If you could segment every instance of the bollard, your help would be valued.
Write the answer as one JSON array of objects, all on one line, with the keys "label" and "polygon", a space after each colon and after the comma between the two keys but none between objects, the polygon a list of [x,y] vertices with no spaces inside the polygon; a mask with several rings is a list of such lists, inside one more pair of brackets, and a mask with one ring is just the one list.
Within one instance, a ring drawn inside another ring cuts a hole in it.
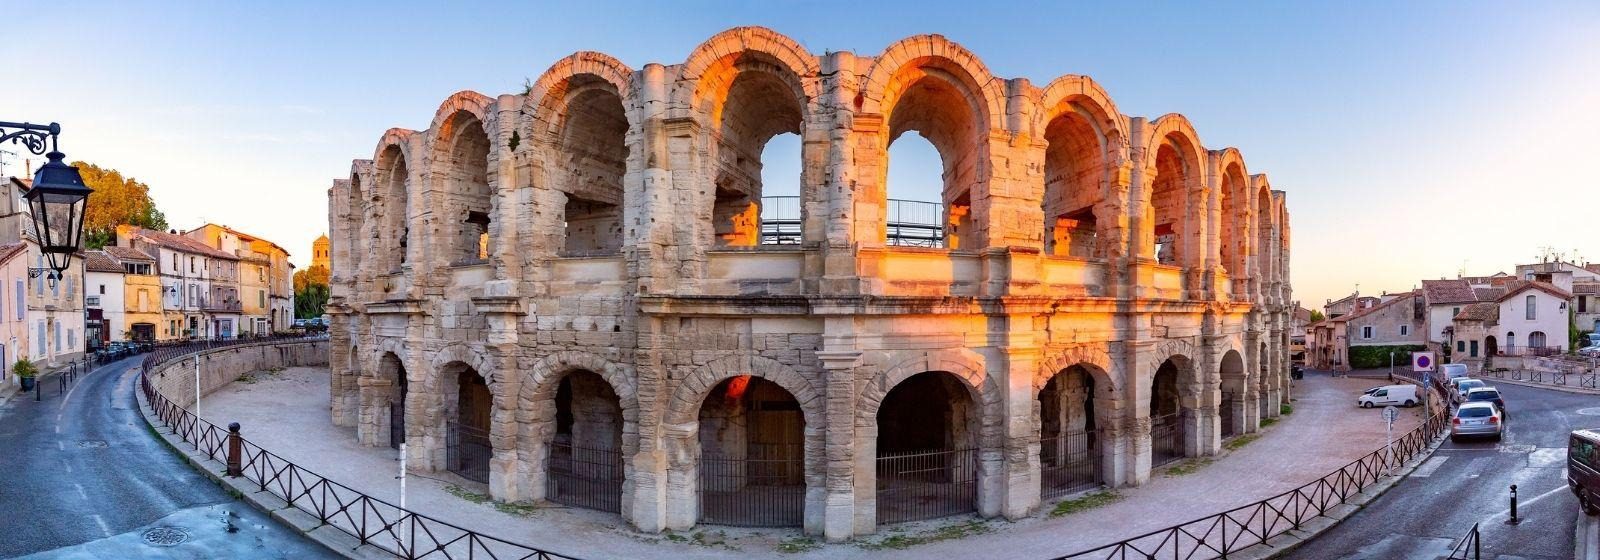
[{"label": "bollard", "polygon": [[1518,516],[1517,505],[1517,485],[1510,485],[1510,519],[1508,523],[1514,525],[1519,524],[1520,520]]},{"label": "bollard", "polygon": [[236,422],[233,422],[228,425],[229,432],[228,437],[227,460],[227,476],[234,477],[241,476],[242,472],[240,424]]}]

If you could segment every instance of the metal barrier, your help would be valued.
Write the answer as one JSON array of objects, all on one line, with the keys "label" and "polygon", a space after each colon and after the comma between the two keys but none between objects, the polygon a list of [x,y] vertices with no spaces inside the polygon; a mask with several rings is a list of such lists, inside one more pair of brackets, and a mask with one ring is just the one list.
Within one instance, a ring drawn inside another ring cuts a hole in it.
[{"label": "metal barrier", "polygon": [[1465,535],[1463,535],[1453,548],[1448,556],[1448,560],[1479,560],[1481,553],[1481,544],[1479,524],[1475,523]]},{"label": "metal barrier", "polygon": [[747,458],[728,458],[707,453],[702,456],[699,467],[700,478],[699,482],[701,521],[736,526],[767,527],[795,527],[803,525],[805,489],[803,444],[749,444],[746,448]]},{"label": "metal barrier", "polygon": [[490,461],[492,454],[492,447],[488,430],[455,422],[447,422],[447,440],[446,449],[448,470],[474,482],[489,483]]},{"label": "metal barrier", "polygon": [[877,490],[876,495],[877,524],[929,519],[976,511],[977,507],[977,468],[978,450],[974,448],[966,449],[881,453],[876,459]]},{"label": "metal barrier", "polygon": [[1058,557],[1062,559],[1102,559],[1111,560],[1169,558],[1194,559],[1226,556],[1265,542],[1272,537],[1292,529],[1299,529],[1308,521],[1345,502],[1378,481],[1394,468],[1424,452],[1448,427],[1448,415],[1436,414],[1394,442],[1393,448],[1380,448],[1315,481],[1257,502],[1106,545]]},{"label": "metal barrier", "polygon": [[[205,344],[186,343],[159,349],[146,359],[140,379],[140,388],[154,412],[177,436],[211,459],[238,463],[240,476],[325,524],[351,535],[363,544],[371,545],[400,558],[461,558],[574,559],[578,557],[555,553],[489,536],[401,508],[328,479],[295,464],[243,438],[200,418],[190,411],[175,404],[155,389],[148,376],[150,368],[205,348]],[[212,344],[210,348],[289,340],[321,340],[324,335],[312,337],[263,337]],[[233,445],[238,445],[239,456],[229,458],[227,449]]]},{"label": "metal barrier", "polygon": [[603,449],[574,446],[569,434],[558,434],[550,444],[549,456],[546,478],[546,500],[567,505],[611,512],[620,514],[624,471],[622,452],[617,449]]},{"label": "metal barrier", "polygon": [[1102,483],[1097,431],[1079,431],[1041,440],[1040,463],[1040,476],[1043,498],[1048,499],[1097,487]]},{"label": "metal barrier", "polygon": [[1181,419],[1178,412],[1151,418],[1151,428],[1150,432],[1152,456],[1152,468],[1168,464],[1183,458],[1184,454],[1183,445],[1180,435],[1180,423]]}]

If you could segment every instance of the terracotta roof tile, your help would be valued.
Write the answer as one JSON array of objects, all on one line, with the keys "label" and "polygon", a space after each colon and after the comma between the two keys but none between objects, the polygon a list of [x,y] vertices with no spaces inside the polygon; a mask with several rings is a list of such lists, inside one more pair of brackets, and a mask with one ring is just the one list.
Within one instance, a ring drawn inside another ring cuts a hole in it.
[{"label": "terracotta roof tile", "polygon": [[210,257],[238,260],[238,257],[211,247],[199,241],[183,236],[149,229],[135,228],[134,233],[143,237],[156,244],[179,251],[203,255]]},{"label": "terracotta roof tile", "polygon": [[1463,279],[1453,280],[1423,280],[1422,283],[1426,301],[1431,305],[1462,303],[1474,303],[1478,301],[1477,296],[1468,281]]},{"label": "terracotta roof tile", "polygon": [[1508,286],[1505,294],[1496,301],[1503,301],[1509,298],[1531,289],[1536,289],[1547,293],[1563,300],[1571,300],[1572,294],[1549,283],[1540,281],[1520,281]]},{"label": "terracotta roof tile", "polygon": [[84,266],[87,271],[98,272],[121,273],[125,271],[120,264],[111,256],[101,250],[83,251]]},{"label": "terracotta roof tile", "polygon": [[1499,304],[1490,302],[1483,302],[1466,306],[1462,311],[1452,319],[1456,321],[1479,321],[1491,323],[1497,323],[1499,315]]},{"label": "terracotta roof tile", "polygon": [[110,246],[105,246],[103,251],[120,261],[129,261],[154,262],[155,259],[151,256],[144,252],[130,247]]}]

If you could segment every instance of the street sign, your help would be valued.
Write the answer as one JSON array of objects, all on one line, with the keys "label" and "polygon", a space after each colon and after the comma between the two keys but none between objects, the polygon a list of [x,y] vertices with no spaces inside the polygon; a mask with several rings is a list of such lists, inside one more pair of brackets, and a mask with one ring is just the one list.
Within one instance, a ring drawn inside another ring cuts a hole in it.
[{"label": "street sign", "polygon": [[1435,361],[1434,352],[1412,352],[1413,371],[1421,372],[1424,371],[1431,371],[1434,367]]},{"label": "street sign", "polygon": [[1391,425],[1398,419],[1399,411],[1395,406],[1391,405],[1385,407],[1382,414],[1387,423]]}]

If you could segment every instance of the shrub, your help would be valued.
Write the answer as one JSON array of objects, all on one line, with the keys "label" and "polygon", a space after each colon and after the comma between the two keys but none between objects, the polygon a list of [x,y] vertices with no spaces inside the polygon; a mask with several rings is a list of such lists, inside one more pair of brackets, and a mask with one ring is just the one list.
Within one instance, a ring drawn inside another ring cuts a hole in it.
[{"label": "shrub", "polygon": [[1419,345],[1378,345],[1376,346],[1350,346],[1349,351],[1349,365],[1355,369],[1365,369],[1387,367],[1390,363],[1390,352],[1395,354],[1395,362],[1397,366],[1409,363],[1411,352],[1425,350],[1425,346]]},{"label": "shrub", "polygon": [[13,367],[13,373],[22,378],[30,378],[35,377],[38,373],[37,367],[27,358],[19,358]]}]

